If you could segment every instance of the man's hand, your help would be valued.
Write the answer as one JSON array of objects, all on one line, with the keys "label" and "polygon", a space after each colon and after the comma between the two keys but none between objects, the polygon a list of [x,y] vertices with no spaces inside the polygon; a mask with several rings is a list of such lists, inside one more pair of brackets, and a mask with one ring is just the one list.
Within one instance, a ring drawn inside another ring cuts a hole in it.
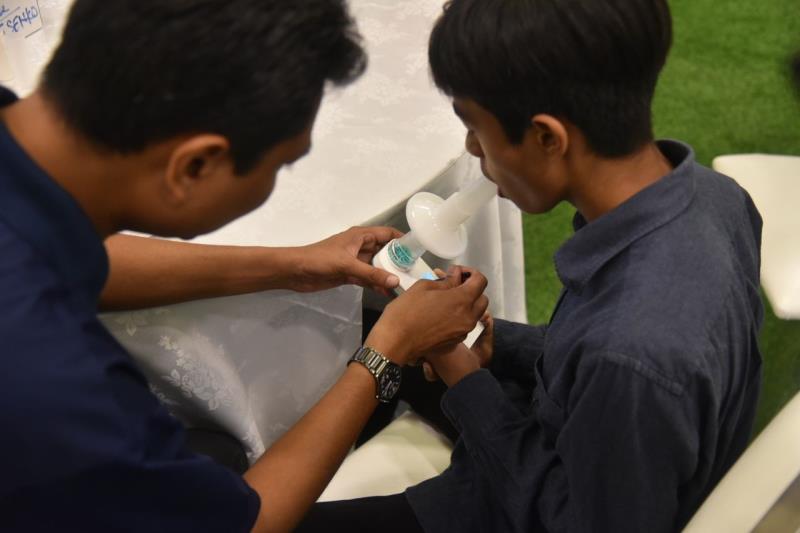
[{"label": "man's hand", "polygon": [[493,329],[493,319],[489,314],[485,314],[481,320],[485,329],[470,350],[460,342],[452,350],[442,351],[437,351],[426,354],[423,369],[424,375],[428,381],[436,381],[441,379],[450,387],[456,384],[467,375],[479,369],[488,367],[492,359],[494,338]]},{"label": "man's hand", "polygon": [[393,239],[400,237],[402,233],[392,228],[384,227],[355,227],[312,245],[290,249],[296,266],[296,272],[290,276],[290,289],[300,292],[311,292],[323,290],[346,284],[353,284],[369,288],[386,295],[399,284],[397,277],[371,265],[372,258],[384,246]]},{"label": "man's hand", "polygon": [[[483,294],[487,284],[486,278],[476,270],[452,266],[447,277],[438,281],[420,281],[386,307],[380,319],[373,328],[365,343],[401,365],[410,363],[432,351],[448,351],[465,339],[488,308],[488,299]],[[463,272],[467,272],[471,275],[462,283]]]}]

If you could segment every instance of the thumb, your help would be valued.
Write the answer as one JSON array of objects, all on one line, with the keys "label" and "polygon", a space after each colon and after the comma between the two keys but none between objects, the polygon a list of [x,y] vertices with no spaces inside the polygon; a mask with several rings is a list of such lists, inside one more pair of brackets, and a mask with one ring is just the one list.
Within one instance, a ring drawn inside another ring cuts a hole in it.
[{"label": "thumb", "polygon": [[445,287],[443,288],[454,288],[459,286],[463,283],[461,282],[462,268],[459,266],[455,265],[449,267],[446,277],[440,280],[439,283]]}]

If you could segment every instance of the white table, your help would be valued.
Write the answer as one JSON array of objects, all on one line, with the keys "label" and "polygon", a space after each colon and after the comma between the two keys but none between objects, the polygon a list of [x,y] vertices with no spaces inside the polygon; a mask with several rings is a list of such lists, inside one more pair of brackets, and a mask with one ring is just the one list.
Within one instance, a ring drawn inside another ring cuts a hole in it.
[{"label": "white table", "polygon": [[[314,242],[354,225],[387,223],[404,228],[404,201],[421,189],[448,196],[466,182],[481,177],[478,163],[463,152],[464,129],[452,111],[450,104],[431,84],[427,63],[428,33],[442,6],[438,0],[357,0],[351,3],[369,52],[370,66],[366,75],[353,86],[326,96],[314,132],[314,147],[311,155],[280,175],[276,192],[262,208],[218,231],[196,240],[201,243],[237,245],[299,245]],[[340,375],[349,356],[360,343],[362,291],[352,286],[309,295],[278,291],[200,301],[144,311],[110,314],[102,317],[105,324],[139,362],[157,394],[184,422],[222,427],[244,442],[252,461],[307,411]],[[495,199],[469,222],[470,248],[457,262],[479,268],[491,281],[487,292],[495,316],[525,321],[525,301],[520,212],[507,201]]]}]

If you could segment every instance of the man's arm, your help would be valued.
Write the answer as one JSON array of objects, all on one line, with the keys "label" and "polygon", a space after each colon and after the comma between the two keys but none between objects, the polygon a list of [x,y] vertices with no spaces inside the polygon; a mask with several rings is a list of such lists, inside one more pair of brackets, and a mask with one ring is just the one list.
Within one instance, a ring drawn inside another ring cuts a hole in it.
[{"label": "man's arm", "polygon": [[[245,475],[245,479],[260,496],[261,506],[258,519],[253,529],[254,532],[275,532],[290,531],[319,496],[336,471],[377,405],[375,380],[366,368],[359,364],[351,364],[341,378],[320,401],[293,428],[271,447]],[[385,349],[384,354],[392,353]]]},{"label": "man's arm", "polygon": [[[293,427],[265,453],[245,475],[245,479],[261,496],[261,508],[254,532],[290,531],[320,495],[344,458],[377,404],[375,380],[361,364],[351,364],[341,378],[319,402]],[[460,343],[485,311],[489,301],[482,294],[486,286],[486,279],[476,272],[462,285],[460,269],[455,269],[453,275],[441,282],[420,282],[387,306],[381,318],[373,328],[365,343],[399,364],[405,364],[433,348]]]},{"label": "man's arm", "polygon": [[350,283],[385,291],[398,285],[397,278],[368,264],[373,255],[390,240],[401,235],[392,228],[377,227],[373,228],[354,228],[313,245],[284,248],[221,246],[204,245],[116,234],[105,241],[110,260],[110,275],[99,304],[103,310],[135,309],[182,302],[192,300],[276,289],[283,289],[307,292],[322,290]]}]

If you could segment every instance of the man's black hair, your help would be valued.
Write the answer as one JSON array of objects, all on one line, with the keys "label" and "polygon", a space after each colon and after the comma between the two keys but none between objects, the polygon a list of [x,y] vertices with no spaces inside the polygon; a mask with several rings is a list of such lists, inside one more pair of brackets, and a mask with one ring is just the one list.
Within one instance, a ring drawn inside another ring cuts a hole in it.
[{"label": "man's black hair", "polygon": [[472,99],[497,117],[511,143],[521,143],[533,115],[543,113],[566,119],[582,130],[592,151],[609,158],[628,155],[652,139],[651,104],[658,76],[665,63],[672,40],[672,20],[666,0],[453,0],[448,2],[431,35],[429,57],[435,84],[448,95]]},{"label": "man's black hair", "polygon": [[794,56],[791,63],[792,69],[792,78],[796,89],[800,94],[800,50]]},{"label": "man's black hair", "polygon": [[343,86],[358,77],[366,68],[366,57],[345,0],[76,0],[66,23],[63,40],[43,74],[42,88],[69,126],[100,147],[119,153],[135,153],[154,143],[187,133],[217,133],[229,139],[237,174],[248,172],[270,147],[303,131],[311,122],[327,82]]}]

